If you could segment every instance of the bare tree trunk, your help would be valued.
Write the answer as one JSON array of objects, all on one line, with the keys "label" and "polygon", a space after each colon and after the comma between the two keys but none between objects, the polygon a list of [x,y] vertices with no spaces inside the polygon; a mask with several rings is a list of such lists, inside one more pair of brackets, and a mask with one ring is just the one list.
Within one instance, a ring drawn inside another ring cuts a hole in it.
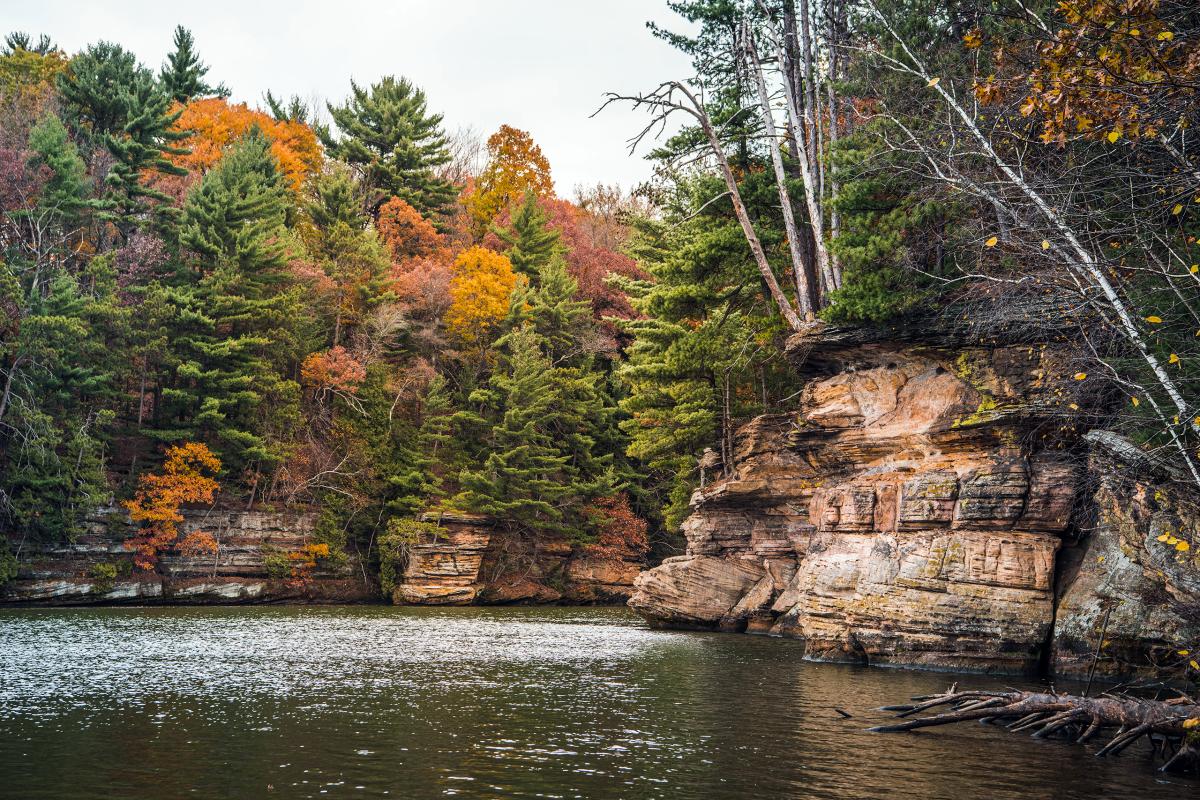
[{"label": "bare tree trunk", "polygon": [[[829,118],[828,131],[829,151],[832,155],[840,136],[839,125],[839,104],[834,83],[839,78],[841,35],[841,16],[843,12],[843,5],[837,0],[829,0],[827,32],[827,78],[826,82],[828,114]],[[840,233],[840,215],[831,201],[830,208],[830,238],[835,241]],[[839,187],[835,172],[830,164],[826,182],[829,187],[828,196],[832,202],[839,195]],[[831,271],[837,288],[841,286],[841,271],[835,254],[830,253]]]},{"label": "bare tree trunk", "polygon": [[710,119],[694,94],[680,83],[678,87],[695,109],[694,113],[702,128],[720,168],[732,201],[733,207],[762,278],[775,304],[792,330],[797,331],[803,327],[803,322],[780,287],[744,205],[735,177]]},{"label": "bare tree trunk", "polygon": [[777,138],[774,118],[770,106],[770,100],[751,28],[748,24],[743,27],[744,46],[756,86],[761,108],[764,128],[769,140],[769,147],[791,260],[799,313],[807,318],[813,313],[812,295],[808,283],[806,266],[804,261],[790,196],[786,184],[787,179]]},{"label": "bare tree trunk", "polygon": [[[815,259],[820,287],[815,305],[820,308],[824,303],[829,291],[837,287],[831,269],[825,240],[823,215],[820,195],[818,191],[818,179],[813,170],[814,159],[805,129],[805,122],[811,131],[812,125],[811,109],[801,111],[798,93],[789,77],[783,80],[788,109],[789,123],[796,149],[799,151],[806,206],[813,235]],[[786,62],[786,49],[785,40],[772,30],[781,65]],[[789,26],[785,19],[785,29]]]}]

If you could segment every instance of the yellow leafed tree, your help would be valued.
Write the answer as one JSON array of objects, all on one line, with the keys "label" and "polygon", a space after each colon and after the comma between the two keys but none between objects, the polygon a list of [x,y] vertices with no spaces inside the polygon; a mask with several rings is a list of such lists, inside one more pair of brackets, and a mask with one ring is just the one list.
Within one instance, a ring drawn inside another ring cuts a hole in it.
[{"label": "yellow leafed tree", "polygon": [[445,321],[452,336],[469,345],[483,341],[490,330],[508,314],[509,300],[517,281],[511,262],[506,256],[482,247],[475,246],[459,254],[455,261],[449,289],[451,304],[445,315]]}]

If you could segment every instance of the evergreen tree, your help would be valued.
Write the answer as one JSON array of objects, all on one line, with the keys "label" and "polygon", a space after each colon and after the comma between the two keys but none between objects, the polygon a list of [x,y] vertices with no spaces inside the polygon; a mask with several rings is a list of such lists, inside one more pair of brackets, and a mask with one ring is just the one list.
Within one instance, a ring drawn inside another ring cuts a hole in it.
[{"label": "evergreen tree", "polygon": [[86,50],[71,59],[69,70],[59,77],[59,92],[77,127],[88,133],[98,142],[102,142],[104,135],[121,131],[128,117],[128,105],[123,95],[134,84],[139,72],[146,72],[137,62],[134,54],[113,43],[103,41],[88,46]]},{"label": "evergreen tree", "polygon": [[297,95],[293,95],[287,99],[277,98],[269,90],[264,93],[264,100],[270,113],[277,121],[286,122],[295,122],[307,125],[312,121],[314,114],[308,103]]},{"label": "evergreen tree", "polygon": [[346,337],[347,330],[361,325],[370,310],[392,298],[387,286],[390,264],[387,249],[380,241],[362,210],[358,192],[348,171],[342,168],[321,175],[314,181],[312,198],[304,207],[309,224],[304,235],[305,242],[312,257],[332,281],[335,287],[332,313],[334,346],[340,344]]},{"label": "evergreen tree", "polygon": [[496,232],[509,247],[506,253],[512,263],[514,270],[531,278],[536,278],[540,270],[554,257],[563,253],[560,232],[548,225],[548,218],[533,192],[527,191],[521,204],[514,211],[510,227]]},{"label": "evergreen tree", "polygon": [[478,410],[462,411],[454,417],[465,431],[491,429],[484,440],[480,468],[463,470],[460,475],[462,491],[456,501],[477,512],[488,514],[516,528],[534,533],[559,533],[583,542],[591,539],[593,523],[582,510],[592,501],[613,492],[617,481],[613,468],[615,444],[610,436],[616,425],[616,410],[604,387],[604,375],[595,368],[594,357],[580,342],[588,340],[588,329],[594,326],[587,302],[574,299],[576,287],[560,258],[555,258],[542,269],[540,285],[515,295],[506,325],[508,332],[495,343],[502,358],[487,387],[472,393],[471,402]]},{"label": "evergreen tree", "polygon": [[214,87],[204,82],[204,76],[209,72],[209,67],[202,63],[194,49],[194,39],[190,31],[179,25],[174,30],[174,49],[161,69],[159,79],[165,95],[180,103],[186,103],[194,98],[207,96],[228,97],[230,92],[222,83]]},{"label": "evergreen tree", "polygon": [[186,150],[174,147],[186,134],[172,128],[180,112],[170,112],[171,98],[162,92],[150,71],[137,63],[134,55],[115,44],[99,42],[71,60],[70,69],[59,78],[60,91],[76,125],[108,150],[114,161],[104,181],[117,211],[116,221],[125,238],[153,210],[160,226],[174,219],[175,210],[168,196],[147,183],[147,172],[183,176],[187,171],[172,164],[167,156],[185,154]]},{"label": "evergreen tree", "polygon": [[50,170],[51,176],[42,192],[39,205],[46,209],[52,209],[64,218],[71,218],[87,204],[88,184],[85,165],[61,121],[55,114],[47,114],[31,129],[28,140],[28,148],[34,155],[31,166],[43,165]]},{"label": "evergreen tree", "polygon": [[166,440],[201,438],[222,454],[222,461],[233,470],[274,465],[281,457],[280,442],[298,421],[299,385],[283,376],[294,372],[303,345],[297,337],[299,295],[287,272],[283,236],[288,194],[267,139],[255,129],[237,143],[191,192],[185,204],[180,234],[181,243],[197,255],[190,270],[183,273],[173,295],[177,307],[175,383],[163,389],[163,414],[155,435]]},{"label": "evergreen tree", "polygon": [[391,195],[403,199],[428,218],[442,214],[454,200],[457,191],[453,185],[437,176],[434,170],[450,161],[448,142],[442,130],[442,115],[428,113],[426,94],[406,79],[387,76],[365,89],[352,82],[352,97],[342,106],[326,105],[341,135],[335,138],[327,129],[319,128],[318,133],[329,155],[350,165],[359,173],[368,195],[367,207],[374,216]]}]

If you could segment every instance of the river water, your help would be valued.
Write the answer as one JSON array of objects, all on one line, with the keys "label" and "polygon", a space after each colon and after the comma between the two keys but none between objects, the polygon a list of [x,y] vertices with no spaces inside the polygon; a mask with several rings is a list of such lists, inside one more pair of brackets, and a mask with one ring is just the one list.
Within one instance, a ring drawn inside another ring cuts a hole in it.
[{"label": "river water", "polygon": [[[1200,785],[1187,779],[1159,777],[1140,753],[1098,760],[1090,749],[971,724],[914,734],[869,734],[863,729],[881,717],[873,707],[945,688],[953,678],[939,674],[804,663],[795,642],[747,636],[653,631],[623,609],[517,608],[411,609],[382,607],[0,609],[0,798],[72,800],[86,798],[437,797],[644,798],[947,798],[1173,798],[1194,796]],[[960,678],[960,685],[996,685],[987,679]],[[835,705],[855,715],[843,720]]]}]

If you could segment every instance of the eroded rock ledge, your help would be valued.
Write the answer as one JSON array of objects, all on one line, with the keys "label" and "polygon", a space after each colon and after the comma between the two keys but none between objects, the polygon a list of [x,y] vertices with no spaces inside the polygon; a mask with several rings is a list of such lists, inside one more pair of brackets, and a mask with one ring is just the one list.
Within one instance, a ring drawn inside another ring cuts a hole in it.
[{"label": "eroded rock ledge", "polygon": [[586,547],[577,547],[565,539],[528,540],[496,529],[489,519],[475,515],[428,513],[423,520],[437,524],[443,533],[436,538],[412,546],[403,572],[392,597],[397,604],[441,605],[498,604],[597,604],[626,602],[632,593],[634,580],[645,565],[641,556],[631,553],[598,553]]},{"label": "eroded rock ledge", "polygon": [[374,600],[379,594],[353,553],[308,572],[293,574],[291,554],[299,554],[312,535],[318,514],[313,510],[255,511],[220,509],[185,509],[180,532],[204,531],[213,535],[220,545],[215,554],[184,555],[175,551],[164,555],[156,572],[141,572],[130,569],[131,553],[123,544],[134,528],[124,513],[111,508],[88,523],[86,532],[72,543],[41,544],[13,541],[11,547],[20,554],[18,578],[0,587],[0,603],[63,605],[128,603],[135,604],[221,604],[287,602],[335,603]]},{"label": "eroded rock ledge", "polygon": [[[730,475],[694,494],[692,514],[684,525],[688,551],[639,576],[630,605],[656,625],[770,633],[804,640],[808,658],[1008,673],[1035,672],[1053,655],[1059,672],[1085,672],[1097,641],[1102,594],[1123,581],[1121,614],[1110,612],[1110,635],[1124,637],[1132,658],[1196,633],[1180,610],[1146,613],[1151,596],[1175,595],[1178,607],[1199,597],[1194,563],[1164,574],[1163,562],[1177,557],[1148,546],[1172,512],[1145,510],[1128,498],[1154,498],[1154,485],[1117,479],[1108,452],[1089,472],[1106,474],[1095,500],[1104,508],[1103,522],[1081,546],[1074,546],[1073,508],[1088,503],[1086,449],[1071,421],[1061,353],[1051,346],[1017,343],[949,346],[947,337],[817,327],[788,343],[805,383],[799,413],[758,417],[740,431]],[[1120,661],[1108,659],[1106,670],[1120,671]],[[1097,562],[1089,547],[1110,554]]]}]

